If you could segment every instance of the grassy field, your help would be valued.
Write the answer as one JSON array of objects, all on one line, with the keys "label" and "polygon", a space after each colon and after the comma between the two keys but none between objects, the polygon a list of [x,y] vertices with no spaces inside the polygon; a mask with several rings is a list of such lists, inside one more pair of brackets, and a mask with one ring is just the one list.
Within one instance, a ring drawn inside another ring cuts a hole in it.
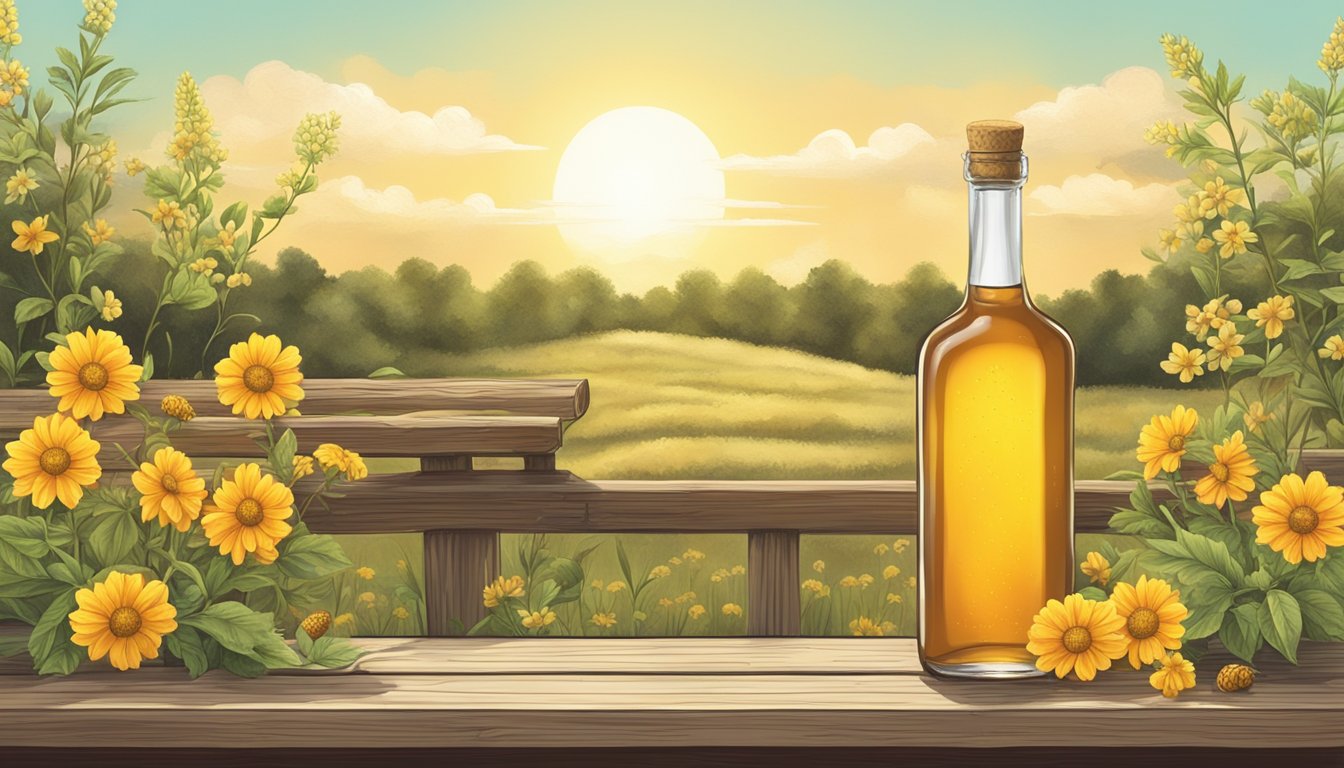
[{"label": "grassy field", "polygon": [[[607,479],[908,479],[914,478],[914,379],[792,351],[721,340],[651,333],[621,332],[458,357],[425,360],[425,370],[463,376],[589,378],[592,392],[591,410],[568,430],[557,463],[581,477]],[[629,535],[620,537],[638,574],[665,564],[672,573],[650,585],[636,604],[629,589],[611,592],[608,585],[622,580],[612,536],[555,535],[544,540],[548,550],[565,555],[598,544],[584,563],[586,587],[580,601],[563,606],[553,634],[731,634],[745,632],[746,576],[733,566],[745,566],[745,536]],[[809,536],[802,543],[803,579],[816,579],[829,595],[804,588],[804,630],[815,634],[851,634],[849,623],[862,615],[893,634],[914,633],[914,547],[870,536]],[[422,630],[423,619],[416,592],[420,577],[418,536],[342,537],[356,565],[374,569],[372,580],[349,576],[340,584],[337,612],[351,614],[343,629],[360,634],[413,634]],[[1155,413],[1168,410],[1179,401],[1198,408],[1213,407],[1219,393],[1117,387],[1080,389],[1077,396],[1076,475],[1096,480],[1118,470],[1136,468],[1132,450],[1138,430]],[[508,535],[503,538],[504,574],[519,572],[517,550],[526,537]],[[405,471],[414,462],[376,461],[373,471]],[[596,613],[615,613],[616,627],[596,627],[590,617]],[[701,561],[683,557],[689,549],[705,554]],[[1092,537],[1079,537],[1080,552],[1093,543]],[[699,619],[690,619],[692,606],[705,607]],[[723,609],[725,605],[742,607],[742,616]],[[410,617],[399,620],[397,607],[406,607]],[[816,560],[826,564],[820,573],[811,568]]]}]

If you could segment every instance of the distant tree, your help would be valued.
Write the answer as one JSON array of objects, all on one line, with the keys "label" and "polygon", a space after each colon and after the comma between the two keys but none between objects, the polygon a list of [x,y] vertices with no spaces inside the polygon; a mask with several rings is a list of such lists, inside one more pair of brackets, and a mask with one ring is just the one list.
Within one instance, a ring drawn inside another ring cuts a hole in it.
[{"label": "distant tree", "polygon": [[788,334],[794,320],[795,310],[787,289],[756,267],[750,267],[741,271],[723,292],[717,317],[719,326],[727,337],[764,345],[779,345],[788,342]]},{"label": "distant tree", "polygon": [[723,287],[719,279],[713,272],[706,270],[694,270],[683,273],[677,282],[674,294],[675,302],[666,330],[678,333],[701,336],[723,336],[723,328],[718,319],[722,298]]},{"label": "distant tree", "polygon": [[856,338],[875,312],[872,294],[872,285],[844,262],[832,259],[812,269],[803,283],[791,289],[797,297],[797,310],[792,337],[799,348],[821,355],[842,359],[854,359]]}]

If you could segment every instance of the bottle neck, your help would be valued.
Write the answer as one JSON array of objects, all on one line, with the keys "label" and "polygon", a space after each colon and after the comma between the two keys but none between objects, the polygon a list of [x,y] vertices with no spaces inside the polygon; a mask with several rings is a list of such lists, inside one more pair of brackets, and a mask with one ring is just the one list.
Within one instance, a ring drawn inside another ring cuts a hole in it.
[{"label": "bottle neck", "polygon": [[969,203],[970,258],[968,280],[968,286],[997,288],[1023,285],[1023,276],[1021,246],[1022,236],[1021,192],[1026,176],[1026,159],[1021,160],[1021,178],[1007,180],[978,178],[970,175],[970,160],[967,166]]}]

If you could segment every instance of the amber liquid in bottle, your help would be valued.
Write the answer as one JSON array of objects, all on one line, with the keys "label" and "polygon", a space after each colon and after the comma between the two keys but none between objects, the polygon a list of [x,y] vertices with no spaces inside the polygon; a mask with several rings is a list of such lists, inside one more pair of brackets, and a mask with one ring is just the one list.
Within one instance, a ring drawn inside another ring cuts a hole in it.
[{"label": "amber liquid in bottle", "polygon": [[1039,675],[1025,646],[1033,615],[1051,598],[1064,599],[1072,578],[1074,349],[1066,332],[1033,305],[1022,282],[1020,193],[1026,176],[1026,161],[1018,152],[1012,160],[1019,166],[1018,178],[984,179],[973,173],[973,153],[967,153],[966,177],[970,187],[971,266],[964,305],[928,335],[921,353],[918,389],[919,488],[921,509],[919,654],[925,669],[940,675],[979,678],[1009,678]]}]

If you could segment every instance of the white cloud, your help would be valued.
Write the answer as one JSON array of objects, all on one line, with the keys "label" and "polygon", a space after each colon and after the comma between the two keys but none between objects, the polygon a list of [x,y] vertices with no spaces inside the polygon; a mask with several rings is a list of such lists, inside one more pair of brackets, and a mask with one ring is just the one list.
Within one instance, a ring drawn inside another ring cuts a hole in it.
[{"label": "white cloud", "polygon": [[888,171],[918,147],[934,144],[934,138],[921,127],[912,123],[904,123],[894,127],[880,127],[870,135],[866,146],[859,146],[846,131],[838,129],[827,130],[816,136],[804,147],[793,154],[761,157],[739,154],[724,159],[719,166],[727,170],[743,170],[804,177],[835,178],[871,176]]},{"label": "white cloud", "polygon": [[488,131],[484,123],[462,106],[443,106],[431,115],[416,111],[399,111],[362,82],[345,85],[329,82],[314,74],[298,70],[281,61],[268,61],[253,67],[242,80],[227,76],[212,77],[202,84],[203,94],[216,119],[222,143],[232,151],[266,145],[290,150],[289,141],[296,126],[306,113],[334,111],[341,115],[340,141],[342,152],[363,157],[384,156],[389,153],[468,154],[540,149]]},{"label": "white cloud", "polygon": [[1128,67],[1108,75],[1099,86],[1095,84],[1063,88],[1054,100],[1037,102],[1017,113],[1016,118],[1025,126],[1028,146],[1045,149],[1054,154],[1082,154],[1097,159],[1098,165],[1136,151],[1151,150],[1142,139],[1144,130],[1158,120],[1178,116],[1182,106],[1166,87],[1164,79],[1157,71],[1144,67]]},{"label": "white cloud", "polygon": [[1044,185],[1036,187],[1029,195],[1027,209],[1030,214],[1040,216],[1063,215],[1088,216],[1146,216],[1167,210],[1178,201],[1179,197],[1172,186],[1156,183],[1136,187],[1132,182],[1097,173],[1084,176],[1069,176],[1059,185]]}]

